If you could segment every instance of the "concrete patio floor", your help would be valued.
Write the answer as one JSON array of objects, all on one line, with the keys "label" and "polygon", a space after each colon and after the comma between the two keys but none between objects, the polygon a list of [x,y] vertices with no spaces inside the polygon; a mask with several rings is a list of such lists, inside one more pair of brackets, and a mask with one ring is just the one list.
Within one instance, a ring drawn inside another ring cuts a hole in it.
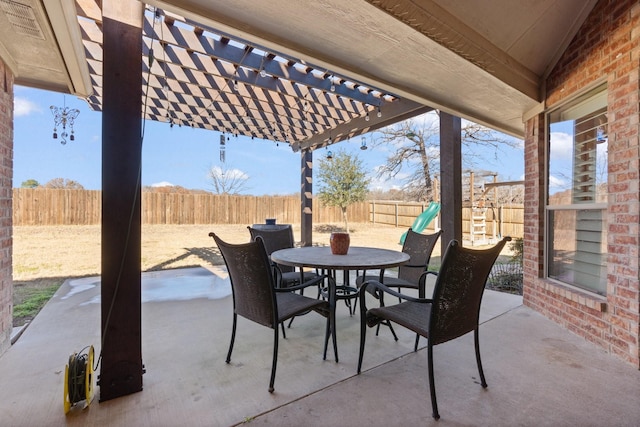
[{"label": "concrete patio floor", "polygon": [[472,334],[434,348],[435,376],[441,420],[432,420],[426,369],[426,349],[413,353],[413,335],[397,327],[400,340],[395,343],[385,327],[378,337],[369,329],[362,375],[356,375],[359,332],[359,316],[350,317],[343,304],[337,310],[339,363],[322,360],[324,319],[314,313],[296,319],[281,343],[274,394],[267,392],[272,350],[272,331],[241,318],[231,364],[225,364],[230,332],[232,303],[225,270],[195,268],[143,274],[143,360],[146,369],[144,391],[98,404],[98,396],[87,409],[63,413],[63,374],[69,355],[93,344],[98,357],[100,346],[99,278],[68,280],[0,360],[0,426],[112,425],[117,426],[227,426],[240,424],[286,426],[388,426],[405,425],[478,426],[640,426],[640,372],[522,305],[522,297],[486,291],[481,314],[480,342],[488,389],[478,385]]}]

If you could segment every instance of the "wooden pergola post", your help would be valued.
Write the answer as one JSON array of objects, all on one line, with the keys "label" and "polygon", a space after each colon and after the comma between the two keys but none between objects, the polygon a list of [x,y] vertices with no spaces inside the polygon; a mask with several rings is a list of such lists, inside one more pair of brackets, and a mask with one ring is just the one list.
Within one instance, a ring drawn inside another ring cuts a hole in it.
[{"label": "wooden pergola post", "polygon": [[462,243],[462,175],[461,152],[461,118],[441,111],[440,116],[440,164],[441,190],[440,194],[441,202],[441,227],[443,231],[441,239],[442,255],[447,247],[450,240],[455,239]]},{"label": "wooden pergola post", "polygon": [[103,5],[103,76],[102,155],[101,299],[102,351],[99,381],[101,402],[142,390],[142,378],[143,372],[141,330],[141,215],[140,191],[142,142],[141,138],[142,28],[143,4],[138,2],[122,2],[118,0],[104,0]]},{"label": "wooden pergola post", "polygon": [[313,223],[312,212],[313,212],[312,187],[313,152],[309,149],[305,149],[301,151],[301,238],[302,246],[312,246],[312,238]]}]

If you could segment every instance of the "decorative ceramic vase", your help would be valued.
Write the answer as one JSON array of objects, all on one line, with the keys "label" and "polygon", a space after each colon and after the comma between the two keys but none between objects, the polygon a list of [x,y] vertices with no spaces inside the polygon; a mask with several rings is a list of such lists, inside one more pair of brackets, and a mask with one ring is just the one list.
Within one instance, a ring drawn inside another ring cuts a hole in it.
[{"label": "decorative ceramic vase", "polygon": [[349,233],[339,232],[335,232],[330,234],[330,245],[332,254],[337,255],[346,255],[348,251],[350,243],[350,238]]}]

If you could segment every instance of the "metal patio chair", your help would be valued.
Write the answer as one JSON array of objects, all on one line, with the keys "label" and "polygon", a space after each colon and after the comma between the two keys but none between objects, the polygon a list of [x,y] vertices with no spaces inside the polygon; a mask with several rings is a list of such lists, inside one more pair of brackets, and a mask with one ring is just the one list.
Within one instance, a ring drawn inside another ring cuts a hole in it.
[{"label": "metal patio chair", "polygon": [[293,291],[310,286],[315,286],[317,281],[325,280],[323,276],[319,276],[308,282],[287,288],[278,288],[273,273],[262,239],[243,244],[232,244],[224,242],[215,233],[210,233],[219,248],[227,267],[231,283],[233,302],[233,321],[231,339],[226,361],[230,362],[236,334],[237,316],[241,316],[274,330],[274,340],[272,366],[269,387],[269,392],[273,392],[276,372],[278,350],[279,332],[278,325],[295,316],[315,311],[327,318],[325,336],[325,349],[327,344],[330,331],[328,302],[303,296]]},{"label": "metal patio chair", "polygon": [[[402,251],[410,256],[409,262],[398,267],[398,277],[384,276],[385,270],[381,270],[378,275],[370,275],[365,272],[356,279],[356,284],[359,289],[364,282],[374,280],[378,281],[389,287],[396,288],[400,292],[402,288],[417,289],[419,298],[425,298],[425,272],[427,271],[432,253],[439,238],[442,233],[442,229],[432,234],[423,234],[415,232],[409,227],[403,244]],[[372,288],[369,288],[372,294],[380,299],[381,306],[384,306],[383,294],[378,295]],[[395,339],[398,339],[390,323],[384,323],[389,327]],[[419,338],[419,334],[416,338],[415,346],[417,350]],[[379,331],[379,324],[376,330],[376,336]],[[429,274],[438,274],[435,272],[429,272]]]},{"label": "metal patio chair", "polygon": [[[286,225],[280,225],[273,229],[261,229],[249,226],[247,227],[250,233],[251,240],[255,240],[258,236],[262,238],[268,257],[274,252],[281,249],[294,248],[294,240],[292,226],[288,224]],[[317,272],[307,271],[296,271],[294,267],[284,265],[272,264],[278,270],[276,273],[279,279],[278,286],[285,288],[299,284],[314,279],[318,276]]]},{"label": "metal patio chair", "polygon": [[[476,359],[482,387],[487,387],[480,356],[479,341],[479,313],[486,281],[494,263],[505,245],[512,238],[506,237],[489,249],[476,250],[464,248],[455,240],[451,241],[442,259],[442,263],[437,277],[432,299],[410,297],[400,293],[377,281],[370,281],[363,283],[360,292],[361,333],[359,358],[357,371],[360,375],[364,352],[367,326],[372,327],[383,321],[390,321],[402,326],[428,339],[427,351],[429,379],[433,418],[439,419],[434,380],[433,363],[433,346],[447,342],[473,331]],[[365,294],[371,288],[377,292],[388,293],[405,301],[400,304],[367,309]]]}]

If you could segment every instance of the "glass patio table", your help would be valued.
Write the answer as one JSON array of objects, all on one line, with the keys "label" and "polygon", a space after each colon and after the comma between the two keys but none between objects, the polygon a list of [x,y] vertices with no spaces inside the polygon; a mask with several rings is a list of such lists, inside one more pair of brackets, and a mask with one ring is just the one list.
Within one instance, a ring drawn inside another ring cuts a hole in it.
[{"label": "glass patio table", "polygon": [[[399,251],[368,247],[350,246],[347,255],[333,255],[329,246],[312,246],[307,247],[283,249],[271,253],[271,260],[276,263],[302,268],[304,267],[328,270],[333,277],[337,271],[381,269],[396,267],[406,263],[410,259],[409,255]],[[357,289],[348,286],[337,286],[335,280],[329,280],[328,293],[330,312],[330,325],[333,345],[337,363],[338,361],[337,344],[335,322],[335,312],[338,287],[344,292],[356,293]],[[327,343],[325,343],[323,359],[326,359]]]}]

